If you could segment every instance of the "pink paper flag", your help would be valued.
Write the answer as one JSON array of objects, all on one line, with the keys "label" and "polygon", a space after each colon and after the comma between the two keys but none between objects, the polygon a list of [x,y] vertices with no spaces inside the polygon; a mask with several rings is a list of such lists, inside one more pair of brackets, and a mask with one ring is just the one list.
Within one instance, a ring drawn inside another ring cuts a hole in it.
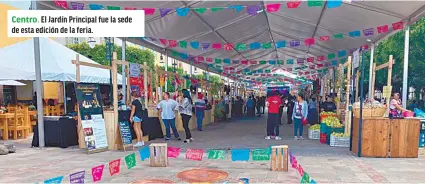
[{"label": "pink paper flag", "polygon": [[156,9],[154,8],[143,8],[141,9],[145,11],[145,15],[154,15]]},{"label": "pink paper flag", "polygon": [[304,176],[304,171],[301,165],[299,163],[297,169],[298,167],[298,171],[302,178],[303,174]]},{"label": "pink paper flag", "polygon": [[186,159],[201,161],[203,156],[204,150],[202,149],[187,149],[186,154]]},{"label": "pink paper flag", "polygon": [[368,50],[369,46],[366,44],[360,47],[364,50]]},{"label": "pink paper flag", "polygon": [[177,158],[179,156],[181,149],[182,148],[168,147],[167,150],[168,157],[175,158]]},{"label": "pink paper flag", "polygon": [[322,61],[326,58],[323,56],[318,56],[317,59],[317,61]]},{"label": "pink paper flag", "polygon": [[167,40],[162,38],[159,39],[161,43],[165,46],[166,46],[167,42]]},{"label": "pink paper flag", "polygon": [[399,21],[401,22],[397,22],[392,24],[393,30],[396,30],[403,29],[403,23],[404,25],[403,21]]},{"label": "pink paper flag", "polygon": [[212,45],[212,49],[213,48],[217,50],[220,50],[222,46],[221,43],[213,43]]},{"label": "pink paper flag", "polygon": [[233,49],[233,45],[231,44],[225,44],[224,46],[224,50],[227,51],[231,51]]},{"label": "pink paper flag", "polygon": [[241,64],[247,65],[248,63],[248,61],[247,60],[243,60],[242,59]]},{"label": "pink paper flag", "polygon": [[55,6],[60,7],[66,9],[68,9],[68,5],[66,1],[56,0],[54,0],[54,2]]},{"label": "pink paper flag", "polygon": [[204,57],[202,56],[198,56],[198,61],[204,61]]},{"label": "pink paper flag", "polygon": [[206,58],[206,61],[210,63],[213,62],[213,58]]},{"label": "pink paper flag", "polygon": [[177,45],[177,41],[175,40],[168,40],[169,44],[169,47],[172,48],[176,47]]},{"label": "pink paper flag", "polygon": [[298,7],[301,3],[301,1],[294,1],[290,2],[287,2],[287,8],[290,9],[298,8]]},{"label": "pink paper flag", "polygon": [[254,65],[257,64],[257,61],[253,60],[249,62],[251,63],[250,64]]},{"label": "pink paper flag", "polygon": [[120,172],[120,159],[115,159],[117,160],[110,161],[109,164],[109,171],[111,176],[116,175],[114,174],[119,174]]},{"label": "pink paper flag", "polygon": [[323,66],[323,64],[317,64],[317,68],[322,68]]},{"label": "pink paper flag", "polygon": [[320,36],[319,40],[320,38],[320,41],[327,41],[331,38],[328,36]]},{"label": "pink paper flag", "polygon": [[137,8],[133,7],[125,7],[124,10],[137,10]]},{"label": "pink paper flag", "polygon": [[314,62],[314,57],[309,57],[308,59],[307,57],[307,62]]},{"label": "pink paper flag", "polygon": [[388,25],[385,25],[377,27],[378,34],[379,33],[384,33],[388,32]]},{"label": "pink paper flag", "polygon": [[308,46],[315,44],[315,39],[313,38],[308,38],[304,40],[305,45]]},{"label": "pink paper flag", "polygon": [[93,167],[92,170],[92,176],[93,182],[96,182],[101,180],[102,178],[104,167],[104,165],[98,165],[100,166]]},{"label": "pink paper flag", "polygon": [[310,65],[309,68],[311,69],[315,69],[315,65]]},{"label": "pink paper flag", "polygon": [[303,74],[308,75],[311,73],[307,71]]},{"label": "pink paper flag", "polygon": [[267,4],[266,7],[267,12],[274,12],[279,11],[281,4]]}]

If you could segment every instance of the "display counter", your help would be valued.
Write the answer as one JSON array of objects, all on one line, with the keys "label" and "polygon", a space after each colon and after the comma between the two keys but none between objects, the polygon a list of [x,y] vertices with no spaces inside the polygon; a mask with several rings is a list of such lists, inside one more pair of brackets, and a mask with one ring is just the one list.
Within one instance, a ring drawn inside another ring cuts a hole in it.
[{"label": "display counter", "polygon": [[[75,119],[68,117],[44,117],[44,133],[45,137],[44,138],[46,147],[57,147],[66,148],[70,146],[74,146],[78,145],[77,125],[77,121]],[[39,137],[38,128],[35,128],[32,143],[32,147],[39,147]],[[35,126],[38,127],[38,122]]]},{"label": "display counter", "polygon": [[[360,153],[360,157],[379,157],[384,158],[388,157],[397,158],[418,158],[418,148],[420,123],[419,119],[410,118],[408,119],[391,119],[387,118],[365,117],[363,120],[361,130],[359,124],[359,118],[354,118],[352,138],[352,151],[355,155]],[[361,132],[361,137],[359,140],[359,135]]]}]

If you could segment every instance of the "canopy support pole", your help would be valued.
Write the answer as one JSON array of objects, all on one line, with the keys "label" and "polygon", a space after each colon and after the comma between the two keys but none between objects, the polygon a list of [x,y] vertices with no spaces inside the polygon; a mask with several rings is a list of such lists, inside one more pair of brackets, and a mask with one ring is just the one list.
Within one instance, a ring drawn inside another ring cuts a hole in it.
[{"label": "canopy support pole", "polygon": [[67,103],[66,88],[66,82],[63,82],[63,88],[64,102],[64,114],[67,114]]},{"label": "canopy support pole", "polygon": [[[127,98],[131,98],[129,97],[127,97],[127,93],[126,87],[127,89],[126,78],[126,66],[124,65],[120,66],[122,67],[122,93],[123,97],[122,102],[125,104],[127,102]],[[126,38],[122,38],[122,61],[126,61]]]},{"label": "canopy support pole", "polygon": [[[39,38],[35,37],[33,38],[34,42],[34,51],[35,63],[36,83],[36,89],[37,97],[36,95],[37,101],[37,117],[39,137],[39,148],[44,148],[45,146],[45,136],[44,129],[43,108],[43,103],[42,99],[43,93],[43,85],[41,77],[41,71],[40,50]],[[32,1],[32,10],[37,10],[37,3],[34,1]]]},{"label": "canopy support pole", "polygon": [[165,58],[166,56],[165,63],[165,69],[166,73],[165,80],[165,91],[163,92],[168,92],[168,81],[169,77],[167,71],[168,73],[168,53],[166,49],[165,51]]},{"label": "canopy support pole", "polygon": [[408,64],[409,48],[409,44],[410,30],[408,26],[406,24],[405,37],[404,56],[403,75],[403,81],[402,98],[402,102],[403,108],[406,108],[407,106],[408,94],[407,95],[408,89]]},{"label": "canopy support pole", "polygon": [[369,98],[368,96],[369,100],[375,99],[374,98],[374,92],[372,90],[372,85],[374,85],[373,79],[375,79],[371,76],[373,76],[373,68],[374,62],[373,64],[374,50],[375,44],[373,43],[371,43],[371,49],[370,58],[369,75],[369,90],[368,88],[369,94]]}]

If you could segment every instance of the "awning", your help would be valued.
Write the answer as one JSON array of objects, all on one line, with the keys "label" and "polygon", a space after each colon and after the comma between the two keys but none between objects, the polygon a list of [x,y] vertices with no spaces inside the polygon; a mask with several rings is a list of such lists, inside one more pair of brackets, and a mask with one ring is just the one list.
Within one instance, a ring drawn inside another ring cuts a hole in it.
[{"label": "awning", "polygon": [[[85,9],[89,9],[89,4],[96,4],[101,5],[105,8],[110,7],[148,9],[152,15],[146,15],[146,38],[130,38],[129,41],[151,48],[162,53],[167,52],[169,56],[187,62],[200,68],[246,80],[266,78],[276,70],[281,68],[299,75],[310,77],[318,74],[322,69],[334,66],[345,61],[347,56],[354,50],[372,43],[376,43],[411,24],[424,16],[425,1],[356,1],[351,2],[343,1],[341,5],[334,7],[338,1],[325,1],[321,4],[309,4],[314,1],[303,1],[295,8],[288,8],[290,2],[286,1],[187,1],[76,1],[72,3],[83,3]],[[64,9],[51,2],[42,1],[38,3],[40,9]],[[184,16],[178,16],[177,9],[180,14],[189,8],[189,12]],[[197,48],[202,47],[203,42],[211,44],[207,49]],[[243,8],[239,12],[233,7],[240,7],[241,4]],[[276,12],[266,7],[274,5]],[[72,4],[66,5],[72,10]],[[183,46],[179,45],[182,40]]]},{"label": "awning", "polygon": [[0,80],[0,85],[15,86],[25,86],[26,84],[13,80]]}]

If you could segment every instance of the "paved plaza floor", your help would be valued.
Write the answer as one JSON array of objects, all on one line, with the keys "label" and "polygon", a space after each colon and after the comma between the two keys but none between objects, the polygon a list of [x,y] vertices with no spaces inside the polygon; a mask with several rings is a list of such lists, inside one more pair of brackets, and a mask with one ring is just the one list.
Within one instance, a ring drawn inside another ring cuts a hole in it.
[{"label": "paved plaza floor", "polygon": [[[16,141],[17,153],[0,156],[0,183],[30,183],[41,182],[50,178],[62,175],[65,176],[63,182],[69,182],[69,174],[80,171],[86,170],[86,182],[92,182],[90,169],[94,166],[106,164],[105,169],[101,183],[128,183],[135,180],[154,178],[166,179],[182,183],[176,176],[179,172],[194,168],[209,168],[222,170],[229,174],[228,178],[219,182],[235,182],[240,178],[249,178],[251,183],[299,183],[301,178],[295,170],[290,168],[289,172],[273,172],[269,170],[269,161],[232,162],[229,153],[225,160],[208,160],[205,154],[202,161],[186,160],[183,155],[187,148],[215,149],[213,148],[264,148],[274,145],[288,145],[290,149],[304,169],[317,183],[425,183],[425,157],[422,152],[419,158],[403,159],[375,158],[359,158],[350,152],[348,148],[337,148],[326,145],[320,144],[318,140],[293,140],[293,126],[284,124],[280,129],[282,140],[264,140],[266,116],[252,119],[245,118],[224,122],[214,123],[204,128],[202,132],[196,131],[192,132],[195,142],[188,144],[173,140],[168,142],[170,146],[182,148],[182,152],[178,158],[169,158],[170,166],[166,168],[155,168],[149,166],[149,161],[141,161],[137,157],[137,166],[129,171],[122,159],[121,164],[121,171],[119,175],[109,176],[107,165],[109,161],[126,156],[131,152],[115,151],[110,151],[88,155],[85,150],[70,147],[66,149],[56,148],[47,148],[43,150],[36,148],[29,148],[31,139]],[[155,140],[151,142],[163,142],[163,140]],[[307,135],[306,128],[304,134],[305,139]]]}]

